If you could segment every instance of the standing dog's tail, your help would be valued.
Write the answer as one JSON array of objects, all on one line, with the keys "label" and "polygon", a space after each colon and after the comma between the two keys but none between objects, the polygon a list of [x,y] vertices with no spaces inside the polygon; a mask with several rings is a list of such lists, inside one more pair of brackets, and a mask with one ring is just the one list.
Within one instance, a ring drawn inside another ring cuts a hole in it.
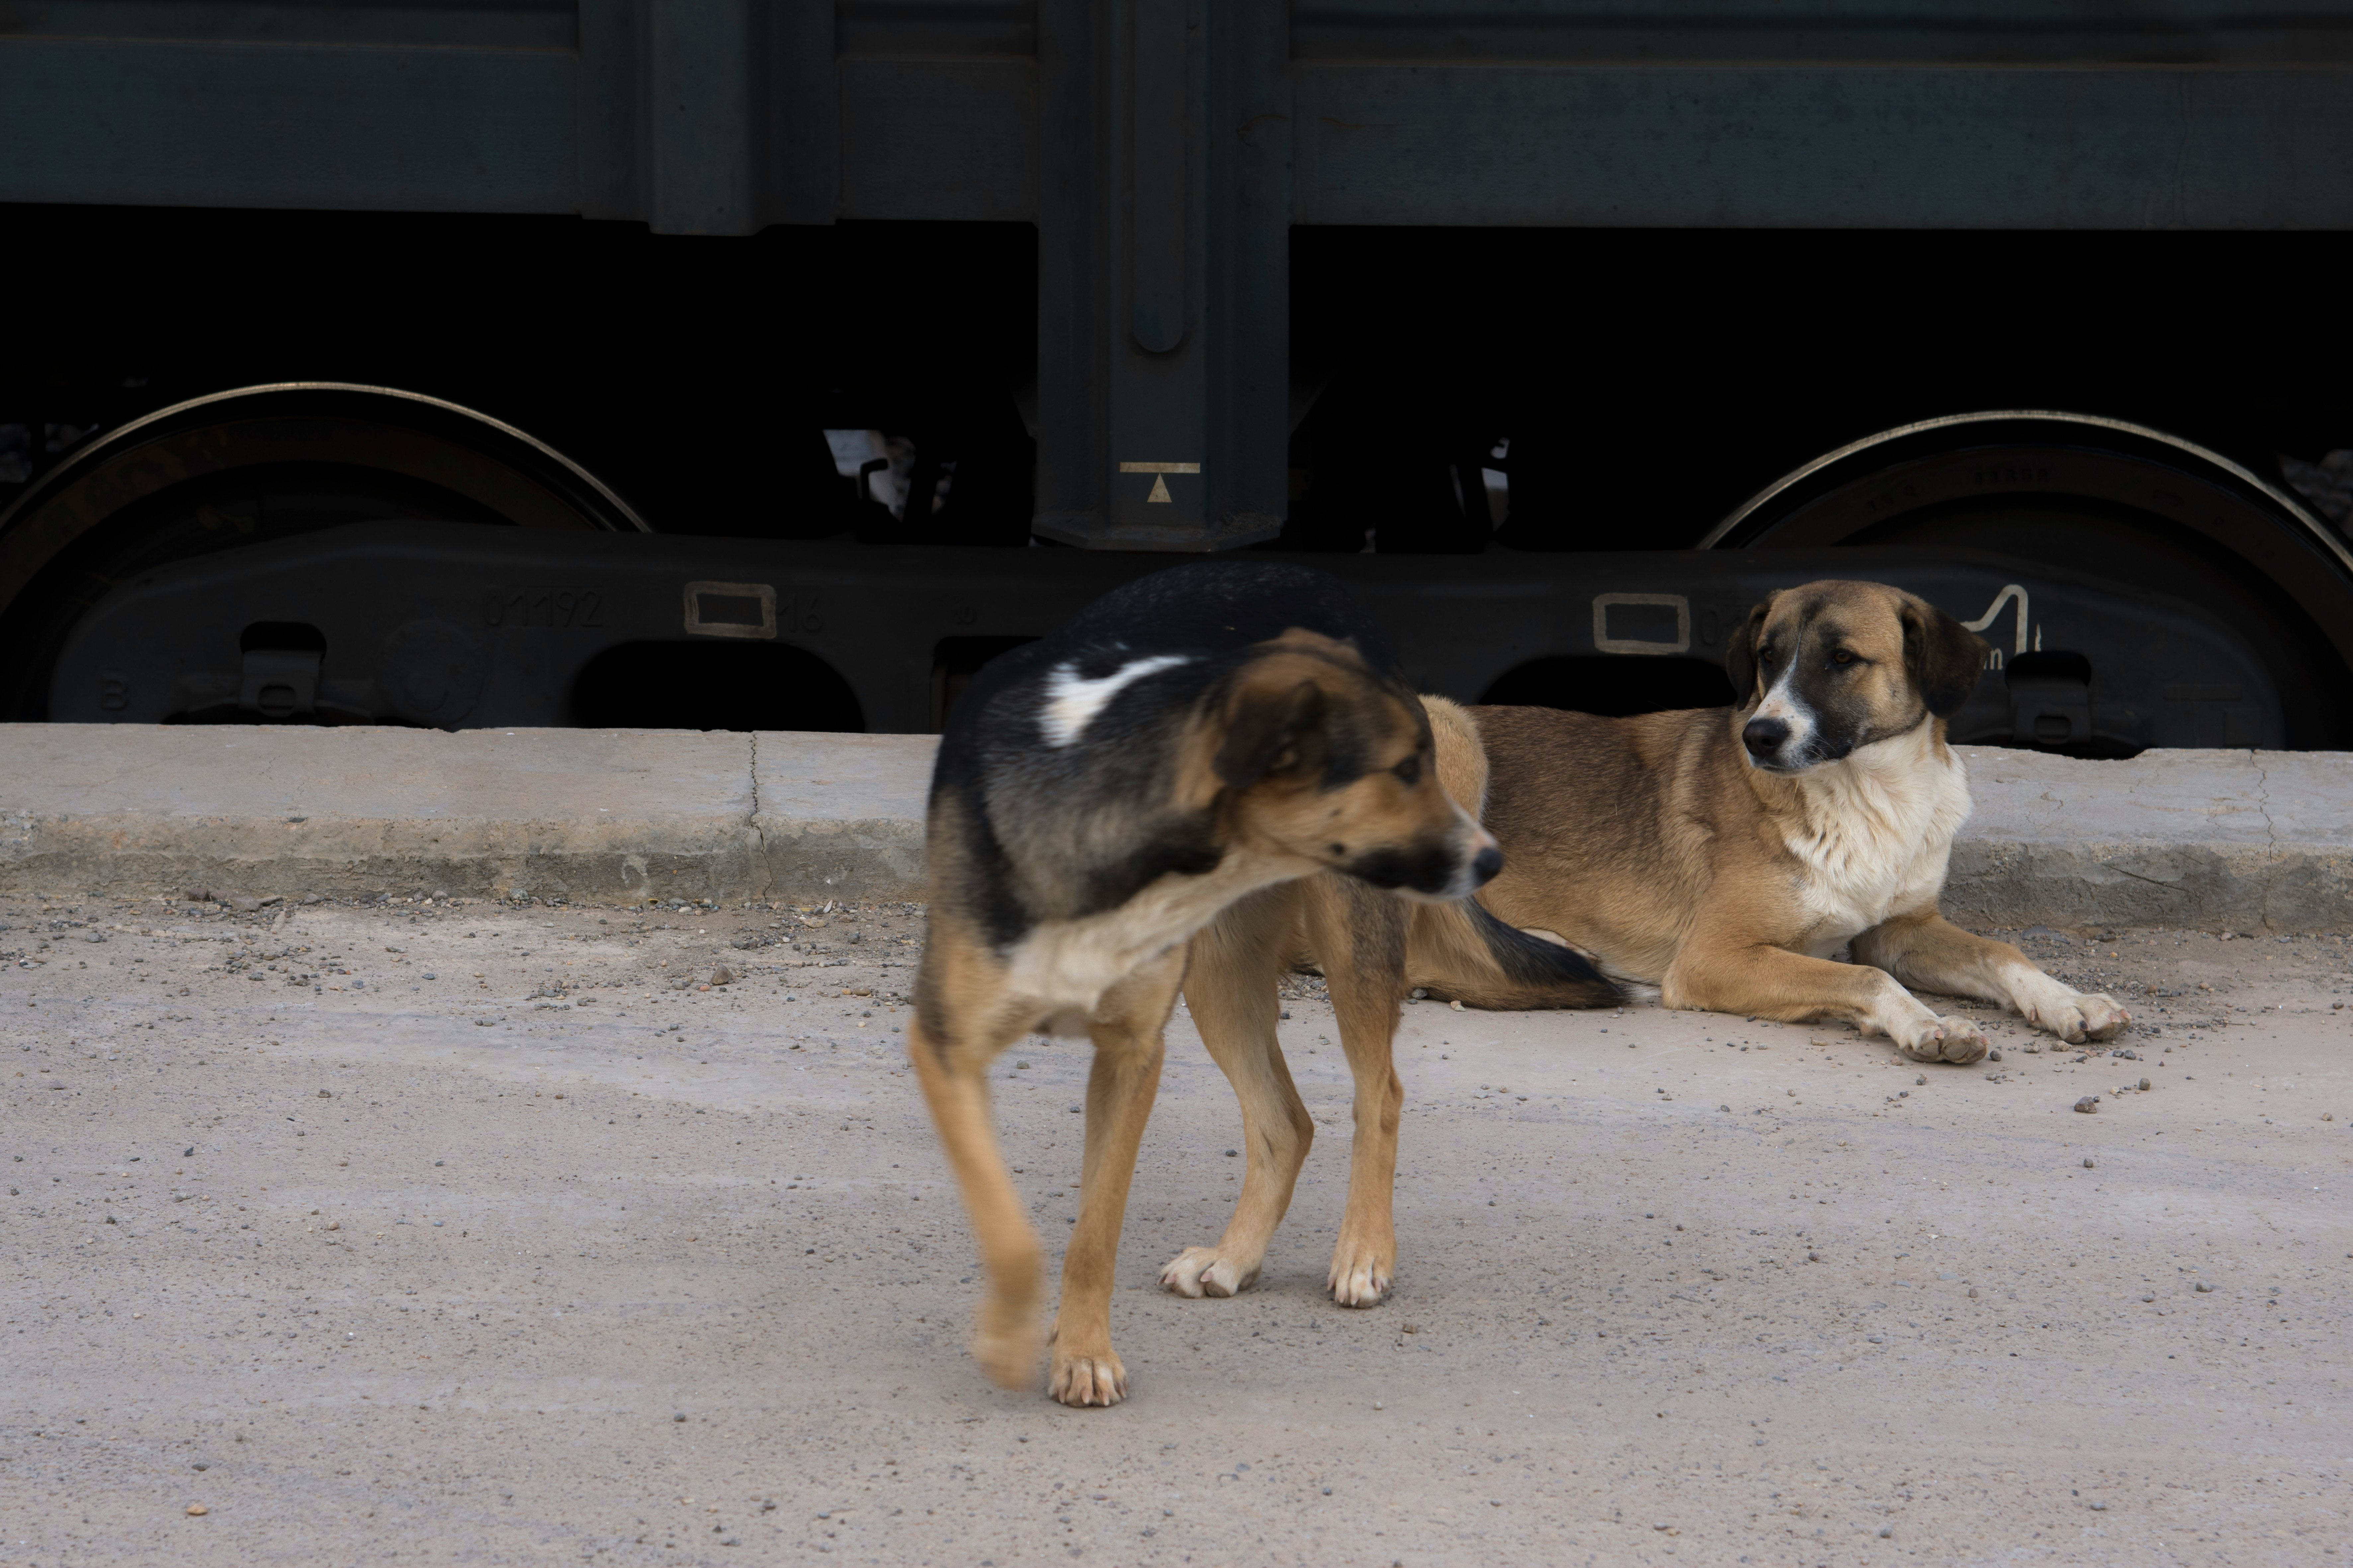
[{"label": "standing dog's tail", "polygon": [[[1409,927],[1407,956],[1408,984],[1442,1000],[1459,1000],[1468,1006],[1504,1010],[1605,1006],[1621,1000],[1618,990],[1584,954],[1562,943],[1537,937],[1506,924],[1471,898],[1448,904],[1415,906]],[[1483,745],[1472,715],[1446,699],[1425,696],[1422,700],[1431,723],[1439,779],[1451,795],[1476,818],[1482,816],[1489,771]]]}]

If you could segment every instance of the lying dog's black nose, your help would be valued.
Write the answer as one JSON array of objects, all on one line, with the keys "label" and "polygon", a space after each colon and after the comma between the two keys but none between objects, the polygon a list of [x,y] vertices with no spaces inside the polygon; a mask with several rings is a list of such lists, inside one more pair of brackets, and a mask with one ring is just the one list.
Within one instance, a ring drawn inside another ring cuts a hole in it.
[{"label": "lying dog's black nose", "polygon": [[1758,718],[1751,720],[1743,729],[1742,737],[1745,747],[1751,756],[1759,760],[1770,760],[1788,739],[1790,730],[1788,722],[1775,719]]},{"label": "lying dog's black nose", "polygon": [[1479,852],[1472,861],[1472,869],[1477,883],[1482,885],[1493,879],[1503,868],[1504,860],[1499,847],[1491,845]]}]

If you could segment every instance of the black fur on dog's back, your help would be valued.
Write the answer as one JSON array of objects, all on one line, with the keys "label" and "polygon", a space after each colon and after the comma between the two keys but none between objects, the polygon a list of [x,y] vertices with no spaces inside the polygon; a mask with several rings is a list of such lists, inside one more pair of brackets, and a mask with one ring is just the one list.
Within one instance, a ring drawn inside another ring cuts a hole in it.
[{"label": "black fur on dog's back", "polygon": [[[955,840],[934,862],[953,882],[935,893],[977,916],[991,942],[1008,947],[1040,921],[1074,918],[1113,908],[1166,874],[1201,875],[1216,868],[1223,852],[1210,814],[1174,795],[1187,717],[1223,702],[1233,683],[1270,642],[1300,630],[1339,643],[1376,686],[1412,702],[1385,643],[1334,576],[1287,563],[1238,562],[1187,564],[1139,579],[1097,600],[1051,636],[993,660],[959,700],[944,734],[930,793],[933,831]],[[1096,680],[1156,658],[1176,661],[1126,683],[1071,738],[1048,742],[1055,677]],[[1338,786],[1363,764],[1346,748],[1347,726],[1333,724],[1324,783]],[[1219,765],[1248,769],[1250,758],[1219,756]]]}]

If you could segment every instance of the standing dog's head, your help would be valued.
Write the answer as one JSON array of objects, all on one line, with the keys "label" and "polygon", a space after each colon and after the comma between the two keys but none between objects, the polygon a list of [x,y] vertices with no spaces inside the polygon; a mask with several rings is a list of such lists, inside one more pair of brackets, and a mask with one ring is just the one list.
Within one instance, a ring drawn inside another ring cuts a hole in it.
[{"label": "standing dog's head", "polygon": [[1726,668],[1736,694],[1740,739],[1751,763],[1761,771],[1789,774],[1845,757],[1864,745],[1907,732],[1931,718],[1947,719],[1966,702],[1979,676],[1987,645],[1956,620],[1913,595],[1878,583],[1823,581],[1778,592],[1754,608],[1727,652]]},{"label": "standing dog's head", "polygon": [[1235,839],[1250,848],[1302,858],[1410,896],[1439,900],[1463,898],[1492,879],[1503,865],[1496,841],[1450,797],[1438,780],[1430,724],[1417,695],[1369,669],[1352,644],[1294,629],[1249,650],[1195,739]]}]

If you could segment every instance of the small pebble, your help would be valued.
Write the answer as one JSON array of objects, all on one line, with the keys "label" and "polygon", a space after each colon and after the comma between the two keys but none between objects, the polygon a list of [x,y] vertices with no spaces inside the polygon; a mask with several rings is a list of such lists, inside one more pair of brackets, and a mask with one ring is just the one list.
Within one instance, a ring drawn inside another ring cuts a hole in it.
[{"label": "small pebble", "polygon": [[209,1511],[208,1506],[200,1503],[193,1503],[186,1506],[185,1512],[190,1517],[202,1517],[207,1515]]},{"label": "small pebble", "polygon": [[[2074,1102],[2073,1109],[2079,1113],[2092,1114],[2096,1112],[2099,1102],[2099,1096],[2084,1096]],[[2086,1161],[2087,1165],[2091,1163]]]},{"label": "small pebble", "polygon": [[2137,1087],[2139,1091],[2147,1091],[2153,1087],[2150,1079],[2145,1077],[2137,1081]]},{"label": "small pebble", "polygon": [[2201,1280],[2195,1284],[2194,1290],[2199,1293],[2210,1293],[2215,1289],[2211,1283]]}]

